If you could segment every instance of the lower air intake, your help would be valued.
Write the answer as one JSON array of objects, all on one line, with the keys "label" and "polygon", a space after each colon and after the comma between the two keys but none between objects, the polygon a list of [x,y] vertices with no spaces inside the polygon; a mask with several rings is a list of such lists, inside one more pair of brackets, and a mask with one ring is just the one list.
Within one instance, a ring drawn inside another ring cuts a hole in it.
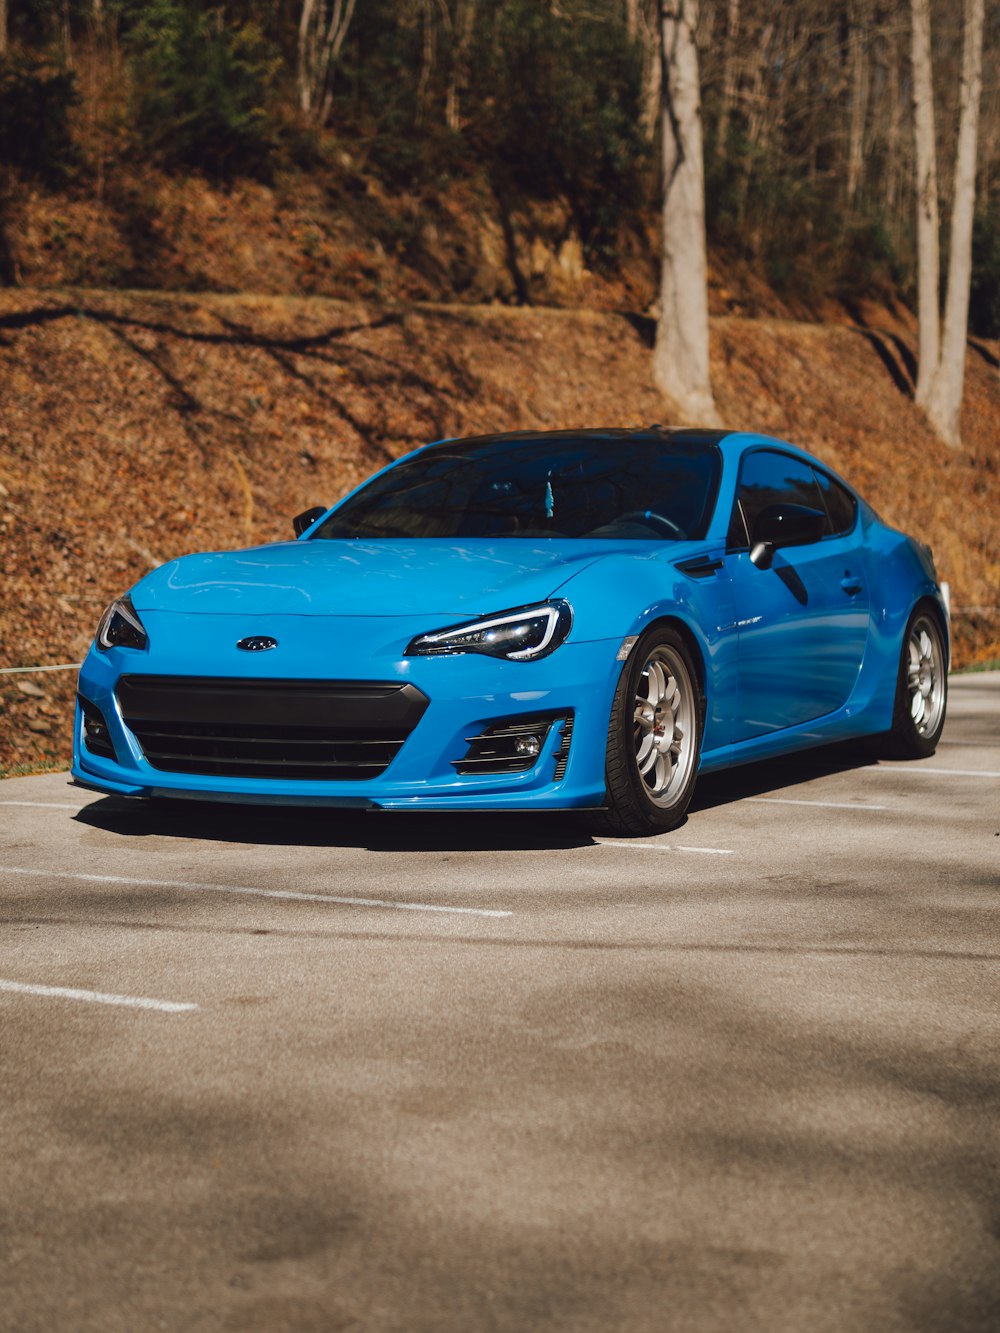
[{"label": "lower air intake", "polygon": [[318,781],[372,779],[385,771],[419,721],[429,701],[414,685],[388,682],[255,680],[130,675],[120,679],[116,693],[122,714],[151,766],[161,771],[207,776]]}]

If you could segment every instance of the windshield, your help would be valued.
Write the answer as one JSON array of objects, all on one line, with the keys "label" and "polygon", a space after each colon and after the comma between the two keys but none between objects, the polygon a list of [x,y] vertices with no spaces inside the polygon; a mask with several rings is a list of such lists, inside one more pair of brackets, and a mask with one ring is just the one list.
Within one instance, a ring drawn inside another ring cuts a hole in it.
[{"label": "windshield", "polygon": [[721,464],[719,450],[707,444],[675,443],[655,437],[596,436],[498,439],[443,444],[406,459],[348,498],[315,532],[312,538],[593,538],[649,540],[678,540],[704,537],[714,504]]}]

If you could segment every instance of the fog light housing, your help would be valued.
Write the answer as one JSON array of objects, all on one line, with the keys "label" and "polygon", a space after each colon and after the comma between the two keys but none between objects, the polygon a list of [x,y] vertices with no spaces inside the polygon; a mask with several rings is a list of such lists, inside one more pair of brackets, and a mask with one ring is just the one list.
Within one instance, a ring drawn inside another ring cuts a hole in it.
[{"label": "fog light housing", "polygon": [[101,712],[90,701],[78,695],[83,717],[83,742],[86,750],[96,756],[116,761],[117,757],[106,722]]},{"label": "fog light housing", "polygon": [[555,756],[556,764],[555,780],[560,779],[564,773],[572,724],[572,714],[539,714],[486,725],[478,735],[464,737],[469,747],[463,758],[450,761],[459,774],[511,774],[528,772],[538,764],[553,727],[562,726],[562,739]]}]

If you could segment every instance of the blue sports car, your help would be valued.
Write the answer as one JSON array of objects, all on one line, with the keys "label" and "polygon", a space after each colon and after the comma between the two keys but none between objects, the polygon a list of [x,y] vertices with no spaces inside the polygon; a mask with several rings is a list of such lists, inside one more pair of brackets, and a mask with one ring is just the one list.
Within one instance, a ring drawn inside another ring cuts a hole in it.
[{"label": "blue sports car", "polygon": [[853,737],[883,735],[895,754],[920,758],[935,751],[947,709],[948,621],[929,548],[886,525],[855,491],[821,462],[787,443],[755,434],[654,428],[510,433],[437,442],[388,466],[333,507],[308,511],[294,521],[298,539],[240,551],[190,555],[154,570],[106,610],[79,678],[73,774],[81,784],[120,795],[391,810],[587,810],[604,827],[628,834],[669,830],[683,819],[698,774]]}]

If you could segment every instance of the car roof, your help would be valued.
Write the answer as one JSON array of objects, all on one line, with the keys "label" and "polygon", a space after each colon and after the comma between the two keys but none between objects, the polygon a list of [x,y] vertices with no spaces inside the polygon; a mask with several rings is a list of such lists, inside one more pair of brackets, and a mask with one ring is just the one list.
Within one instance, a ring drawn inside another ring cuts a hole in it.
[{"label": "car roof", "polygon": [[720,450],[728,462],[748,450],[762,448],[778,449],[826,472],[861,499],[859,493],[842,475],[816,455],[787,440],[755,431],[734,430],[730,428],[668,427],[655,423],[647,426],[633,427],[591,427],[578,429],[501,431],[473,436],[452,437],[434,442],[415,451],[419,453],[445,446],[460,447],[519,441],[575,441],[588,439],[619,443],[630,441],[657,442],[687,449],[701,447]]},{"label": "car roof", "polygon": [[670,428],[655,424],[641,427],[607,427],[553,430],[537,429],[492,432],[480,435],[452,437],[436,441],[424,448],[436,448],[449,445],[485,445],[510,441],[549,441],[606,440],[611,443],[627,440],[645,440],[677,445],[715,447],[726,437],[735,434],[730,429]]}]

